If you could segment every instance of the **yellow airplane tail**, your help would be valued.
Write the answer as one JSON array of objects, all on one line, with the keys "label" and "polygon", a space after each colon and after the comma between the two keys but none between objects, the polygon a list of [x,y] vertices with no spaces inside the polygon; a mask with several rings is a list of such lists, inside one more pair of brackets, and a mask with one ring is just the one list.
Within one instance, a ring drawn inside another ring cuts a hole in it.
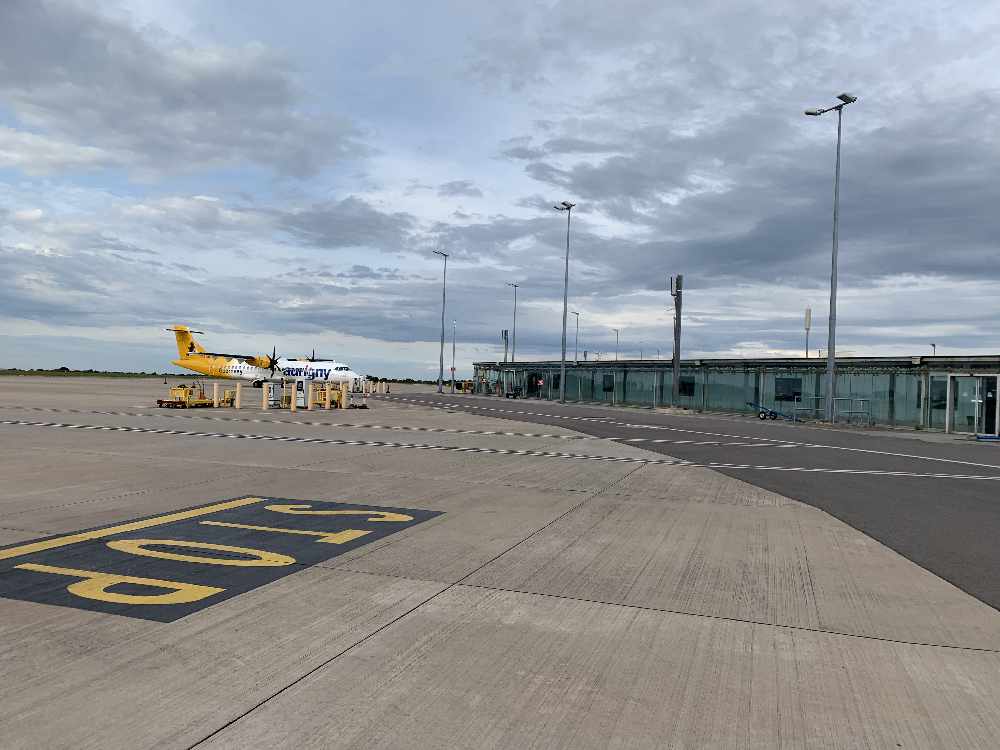
[{"label": "yellow airplane tail", "polygon": [[206,351],[204,347],[196,341],[192,334],[203,332],[190,330],[187,326],[180,325],[176,325],[166,330],[174,332],[176,340],[179,356],[182,359],[196,353],[202,353]]}]

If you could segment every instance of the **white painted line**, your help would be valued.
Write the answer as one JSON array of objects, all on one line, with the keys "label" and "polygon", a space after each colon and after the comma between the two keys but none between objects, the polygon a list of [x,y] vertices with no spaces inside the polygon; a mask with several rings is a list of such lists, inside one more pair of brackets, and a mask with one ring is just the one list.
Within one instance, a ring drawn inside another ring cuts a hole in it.
[{"label": "white painted line", "polygon": [[[788,467],[772,465],[755,465],[714,462],[701,463],[670,459],[650,459],[638,457],[620,457],[540,451],[429,445],[425,444],[393,443],[381,441],[348,440],[289,436],[257,435],[238,433],[215,433],[173,430],[168,433],[175,436],[213,438],[247,439],[299,444],[376,447],[385,447],[494,455],[519,456],[686,467],[719,468],[760,471],[799,472],[918,478],[932,478],[965,480],[1000,481],[1000,475],[969,475],[876,470],[836,469],[813,467]],[[160,430],[153,428],[44,422],[33,422],[22,420],[0,420],[0,425],[80,429],[147,434],[163,434]]]},{"label": "white painted line", "polygon": [[[887,456],[992,469],[1000,469],[1000,465],[907,453],[803,442],[797,442],[781,439],[698,431],[659,425],[646,425],[622,422],[602,418],[601,421],[610,425],[639,429],[663,430],[677,432],[737,438],[744,440],[762,441],[761,443],[729,444],[718,443],[721,445],[751,447],[794,447],[830,450]],[[708,445],[717,443],[711,442],[699,443],[687,440],[670,441],[675,445],[691,444]],[[548,418],[563,419],[574,419],[565,415],[547,414],[537,414]]]}]

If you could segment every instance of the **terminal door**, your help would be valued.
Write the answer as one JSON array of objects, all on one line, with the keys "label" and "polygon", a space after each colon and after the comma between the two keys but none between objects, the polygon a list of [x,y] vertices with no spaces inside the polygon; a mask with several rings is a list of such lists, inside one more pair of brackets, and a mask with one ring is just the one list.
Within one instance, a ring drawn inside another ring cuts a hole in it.
[{"label": "terminal door", "polygon": [[946,431],[960,433],[974,433],[990,435],[998,435],[998,425],[1000,418],[998,411],[998,375],[949,375],[949,385],[948,414],[946,421]]},{"label": "terminal door", "polygon": [[980,378],[980,402],[982,433],[995,435],[998,433],[997,426],[998,407],[997,392],[998,380],[997,376],[988,376]]}]

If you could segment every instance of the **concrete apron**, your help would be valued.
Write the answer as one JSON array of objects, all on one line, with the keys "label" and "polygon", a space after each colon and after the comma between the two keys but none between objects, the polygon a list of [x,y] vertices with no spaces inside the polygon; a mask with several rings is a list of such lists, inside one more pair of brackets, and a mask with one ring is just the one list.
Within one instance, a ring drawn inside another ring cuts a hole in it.
[{"label": "concrete apron", "polygon": [[[603,747],[990,747],[1000,739],[1000,614],[821,511],[704,469],[366,447],[250,443],[153,434],[92,433],[0,426],[5,491],[0,501],[1,544],[13,544],[246,495],[430,510],[442,514],[169,623],[29,601],[0,599],[0,660],[6,678],[0,686],[0,736],[5,747]],[[377,403],[378,423],[490,431],[498,421]],[[589,452],[626,457],[655,455],[609,441],[587,441]],[[482,445],[490,437],[425,434],[426,443]],[[572,434],[565,430],[503,421],[503,429],[524,433]],[[518,438],[522,448],[551,448],[553,438]],[[309,434],[309,427],[268,425],[275,434]]]}]

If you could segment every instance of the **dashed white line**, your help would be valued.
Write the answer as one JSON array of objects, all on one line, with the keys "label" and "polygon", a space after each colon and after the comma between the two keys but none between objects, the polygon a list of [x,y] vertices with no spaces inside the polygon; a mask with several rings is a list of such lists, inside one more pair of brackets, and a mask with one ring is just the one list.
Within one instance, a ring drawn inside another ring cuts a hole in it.
[{"label": "dashed white line", "polygon": [[917,478],[932,478],[964,480],[1000,481],[1000,475],[973,475],[854,469],[836,469],[813,467],[789,467],[773,465],[758,465],[711,462],[700,463],[674,459],[652,459],[640,457],[621,457],[557,452],[475,447],[443,446],[382,441],[350,440],[326,438],[172,430],[127,426],[91,425],[55,422],[34,422],[23,420],[0,420],[0,425],[87,430],[209,438],[258,440],[294,444],[372,447],[382,447],[492,455],[533,457],[635,464],[760,471],[798,472]]},{"label": "dashed white line", "polygon": [[[772,447],[821,449],[855,453],[886,456],[991,469],[1000,469],[1000,465],[965,460],[862,448],[802,442],[798,442],[782,439],[708,432],[658,425],[648,425],[620,422],[606,418],[585,418],[545,413],[529,413],[535,416],[539,416],[558,419],[576,419],[601,422],[610,425],[638,429],[664,430],[684,433],[736,438],[743,440],[762,441],[758,443],[717,443],[713,441],[702,442],[687,440],[664,441],[676,445],[716,445],[730,447]],[[430,405],[434,408],[439,408],[429,401],[410,401]],[[470,408],[484,408],[473,405],[466,405]],[[407,400],[396,397],[394,400]],[[490,409],[496,411],[505,411],[494,409]]]}]

